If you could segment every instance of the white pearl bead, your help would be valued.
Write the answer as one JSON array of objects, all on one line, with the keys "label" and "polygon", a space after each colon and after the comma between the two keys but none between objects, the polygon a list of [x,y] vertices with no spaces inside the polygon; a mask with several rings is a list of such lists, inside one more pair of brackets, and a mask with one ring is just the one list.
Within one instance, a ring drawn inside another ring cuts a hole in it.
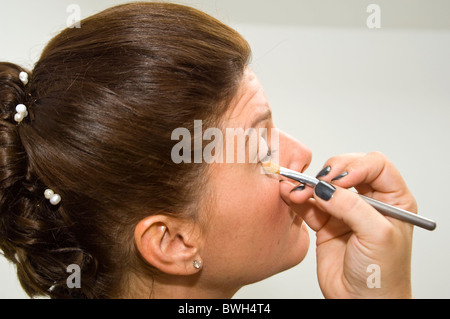
[{"label": "white pearl bead", "polygon": [[15,107],[17,108],[15,109],[17,113],[23,113],[27,112],[27,107],[23,104],[19,104]]},{"label": "white pearl bead", "polygon": [[23,120],[24,116],[24,114],[22,113],[16,113],[14,117],[14,120],[19,123]]},{"label": "white pearl bead", "polygon": [[50,198],[50,202],[52,205],[56,205],[60,203],[59,202],[61,201],[61,198],[59,194],[55,194]]},{"label": "white pearl bead", "polygon": [[19,77],[19,78],[24,85],[26,85],[28,82],[28,74],[25,72],[20,72]]},{"label": "white pearl bead", "polygon": [[44,193],[45,198],[49,200],[54,196],[54,191],[50,189],[46,189]]}]

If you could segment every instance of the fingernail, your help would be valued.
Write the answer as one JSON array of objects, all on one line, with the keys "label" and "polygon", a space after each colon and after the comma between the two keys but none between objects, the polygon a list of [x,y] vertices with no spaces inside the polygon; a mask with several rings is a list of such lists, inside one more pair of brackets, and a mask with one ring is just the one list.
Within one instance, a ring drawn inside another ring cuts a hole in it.
[{"label": "fingernail", "polygon": [[331,180],[331,181],[335,181],[340,179],[348,175],[348,172],[346,171],[342,173]]},{"label": "fingernail", "polygon": [[296,191],[300,191],[305,189],[305,185],[301,184],[302,185],[299,185],[292,189],[290,192]]},{"label": "fingernail", "polygon": [[327,201],[332,198],[333,195],[336,190],[337,189],[328,183],[323,181],[320,181],[315,187],[315,194],[320,198],[326,201]]},{"label": "fingernail", "polygon": [[321,170],[316,176],[316,178],[321,178],[319,177],[326,176],[331,170],[331,166],[327,166]]}]

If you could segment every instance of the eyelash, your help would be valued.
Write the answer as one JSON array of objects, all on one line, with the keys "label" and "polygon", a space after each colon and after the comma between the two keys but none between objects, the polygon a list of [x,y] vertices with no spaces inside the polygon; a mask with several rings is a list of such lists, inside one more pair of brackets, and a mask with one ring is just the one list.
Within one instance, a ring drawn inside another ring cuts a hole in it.
[{"label": "eyelash", "polygon": [[260,165],[261,164],[266,161],[270,161],[272,153],[273,153],[272,149],[269,145],[268,148],[267,153],[265,157],[259,160]]}]

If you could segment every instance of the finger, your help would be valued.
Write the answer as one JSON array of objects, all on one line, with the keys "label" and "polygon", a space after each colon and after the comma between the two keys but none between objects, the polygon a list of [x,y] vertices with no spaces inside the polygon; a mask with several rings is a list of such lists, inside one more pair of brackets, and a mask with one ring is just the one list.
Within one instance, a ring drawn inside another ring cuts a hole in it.
[{"label": "finger", "polygon": [[[392,163],[388,160],[386,156],[379,152],[372,152],[367,154],[359,153],[346,154],[329,159],[326,164],[331,167],[330,173],[322,179],[328,182],[332,181],[335,184],[345,188],[361,186],[358,190],[362,193],[368,191],[367,185],[370,185],[370,188],[378,192],[389,193],[407,189],[405,182],[399,172]],[[340,178],[335,178],[345,172],[348,174]]]},{"label": "finger", "polygon": [[415,200],[399,172],[393,164],[381,152],[373,152],[368,154],[360,153],[354,153],[337,156],[329,159],[325,165],[331,167],[329,174],[320,178],[323,180],[345,188],[355,187],[358,192],[390,204],[413,212],[417,212],[417,205]]},{"label": "finger", "polygon": [[295,204],[303,204],[309,199],[313,196],[313,188],[303,185],[299,183],[295,184],[289,181],[281,181],[280,184],[280,195],[285,201],[288,205]]},{"label": "finger", "polygon": [[362,199],[358,194],[340,187],[335,187],[325,182],[321,181],[315,186],[314,198],[318,207],[337,219],[341,221],[350,227],[352,231],[356,233],[359,238],[376,238],[380,229],[385,229],[393,226],[388,220]]},{"label": "finger", "polygon": [[365,153],[348,153],[332,157],[326,161],[323,167],[320,172],[316,176],[316,178],[329,182],[336,178],[338,178],[340,174],[346,172],[346,168],[353,162],[355,162],[367,154]]},{"label": "finger", "polygon": [[[351,167],[352,163],[359,161],[367,154],[365,153],[348,153],[346,154],[339,155],[331,158],[326,161],[322,170],[318,173],[316,177],[329,183],[334,183],[341,186],[345,188],[349,188],[357,186],[360,193],[367,194],[374,190],[367,184],[362,185],[351,179],[354,176],[348,177]],[[343,179],[343,181],[339,180]]]},{"label": "finger", "polygon": [[311,187],[307,187],[304,189],[297,189],[296,185],[288,181],[284,181],[280,183],[280,194],[283,200],[290,206],[291,210],[300,216],[311,229],[317,232],[328,222],[330,215],[323,211],[322,211],[315,206],[314,202],[311,198],[313,194],[313,190]]}]

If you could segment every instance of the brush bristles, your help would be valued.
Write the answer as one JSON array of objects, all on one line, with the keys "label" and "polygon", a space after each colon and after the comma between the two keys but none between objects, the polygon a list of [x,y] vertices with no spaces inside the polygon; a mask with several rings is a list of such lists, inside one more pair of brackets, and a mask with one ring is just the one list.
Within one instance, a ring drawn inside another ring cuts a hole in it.
[{"label": "brush bristles", "polygon": [[262,165],[263,168],[266,173],[271,174],[279,174],[280,172],[280,167],[278,164],[268,161],[270,162],[263,162]]}]

